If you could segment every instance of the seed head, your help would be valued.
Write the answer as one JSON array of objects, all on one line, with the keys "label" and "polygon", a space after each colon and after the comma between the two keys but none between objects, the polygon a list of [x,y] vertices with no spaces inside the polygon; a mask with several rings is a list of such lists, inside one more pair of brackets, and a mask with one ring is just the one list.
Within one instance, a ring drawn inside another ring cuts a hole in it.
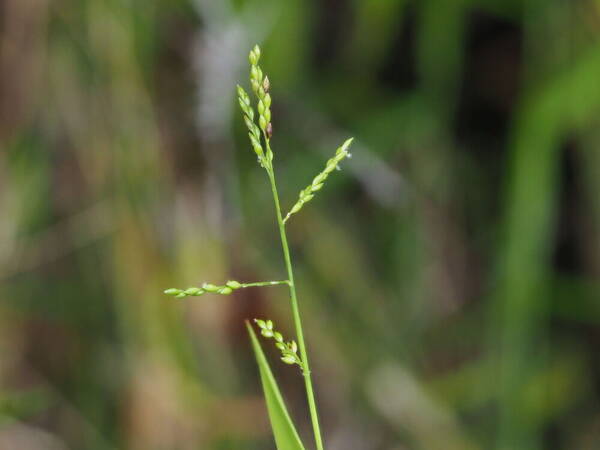
[{"label": "seed head", "polygon": [[302,360],[298,354],[298,347],[294,339],[286,343],[281,333],[275,330],[273,321],[269,320],[253,319],[260,329],[261,335],[268,339],[272,338],[274,339],[276,348],[281,351],[281,360],[285,363],[291,365],[297,364],[304,373],[306,371],[305,366]]},{"label": "seed head", "polygon": [[285,223],[289,220],[290,216],[300,211],[304,204],[312,200],[316,192],[320,190],[330,173],[339,168],[339,163],[350,154],[348,150],[354,138],[349,138],[336,151],[335,155],[327,161],[325,169],[315,177],[310,185],[300,192],[298,201],[296,203],[287,214],[283,221]]}]

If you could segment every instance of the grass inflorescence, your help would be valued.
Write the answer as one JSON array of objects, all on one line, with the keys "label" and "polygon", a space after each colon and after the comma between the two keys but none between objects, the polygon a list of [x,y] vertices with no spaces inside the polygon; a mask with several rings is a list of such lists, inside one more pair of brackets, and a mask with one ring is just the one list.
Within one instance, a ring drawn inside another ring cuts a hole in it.
[{"label": "grass inflorescence", "polygon": [[[285,364],[298,366],[303,375],[314,438],[317,450],[323,450],[324,446],[319,423],[316,403],[295,284],[292,260],[288,244],[285,226],[292,216],[297,213],[310,201],[323,186],[326,180],[345,158],[350,157],[349,149],[353,139],[347,139],[336,151],[333,157],[327,161],[325,169],[314,178],[311,184],[300,192],[298,200],[283,218],[275,177],[273,162],[274,154],[271,148],[271,140],[273,133],[271,110],[272,99],[270,93],[271,83],[259,65],[261,54],[260,48],[256,45],[249,54],[250,72],[250,85],[256,99],[256,111],[247,92],[239,84],[237,88],[238,100],[248,132],[251,147],[257,157],[259,164],[266,172],[270,183],[285,266],[288,278],[282,281],[266,281],[246,283],[231,280],[222,285],[205,283],[200,287],[192,287],[185,289],[170,288],[163,292],[168,295],[178,298],[203,295],[207,293],[229,295],[242,288],[287,285],[289,290],[292,316],[296,333],[296,339],[286,341],[281,333],[275,329],[273,321],[269,319],[253,319],[265,339],[273,339],[277,348],[281,353],[281,359]],[[284,404],[278,388],[254,334],[252,328],[248,325],[260,370],[276,442],[279,449],[304,449]]]}]

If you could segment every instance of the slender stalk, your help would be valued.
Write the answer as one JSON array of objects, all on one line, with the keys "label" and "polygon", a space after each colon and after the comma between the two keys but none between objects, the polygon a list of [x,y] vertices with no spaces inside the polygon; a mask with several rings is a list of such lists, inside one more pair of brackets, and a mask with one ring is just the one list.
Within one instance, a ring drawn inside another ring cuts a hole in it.
[{"label": "slender stalk", "polygon": [[[311,377],[299,310],[289,249],[288,243],[277,191],[273,168],[271,164],[267,169],[273,195],[284,258],[288,276],[292,309],[300,354],[303,364],[303,373],[315,442],[317,450],[323,450],[323,445],[318,418],[317,410]],[[267,139],[267,148],[269,144]]]},{"label": "slender stalk", "polygon": [[284,280],[280,281],[270,281],[262,282],[242,283],[241,286],[242,288],[255,287],[271,286],[278,285],[284,285],[282,284],[290,285],[290,281],[288,280]]}]

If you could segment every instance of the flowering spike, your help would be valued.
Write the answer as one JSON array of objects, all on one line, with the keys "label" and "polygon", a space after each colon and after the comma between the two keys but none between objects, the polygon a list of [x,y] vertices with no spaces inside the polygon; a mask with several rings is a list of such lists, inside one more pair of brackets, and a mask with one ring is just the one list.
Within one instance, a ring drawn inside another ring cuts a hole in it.
[{"label": "flowering spike", "polygon": [[304,372],[306,371],[304,363],[298,354],[298,347],[295,341],[293,340],[286,343],[283,338],[282,334],[274,329],[274,323],[270,320],[253,319],[254,321],[260,329],[261,335],[268,339],[273,338],[275,341],[275,347],[281,351],[281,360],[285,363],[290,365],[297,364],[302,370]]},{"label": "flowering spike", "polygon": [[288,213],[282,222],[286,223],[292,215],[296,213],[308,202],[314,197],[314,194],[322,188],[325,181],[331,172],[336,169],[341,161],[349,155],[348,149],[352,143],[353,137],[345,141],[336,151],[335,155],[327,161],[325,169],[315,177],[310,185],[300,192],[298,200]]}]

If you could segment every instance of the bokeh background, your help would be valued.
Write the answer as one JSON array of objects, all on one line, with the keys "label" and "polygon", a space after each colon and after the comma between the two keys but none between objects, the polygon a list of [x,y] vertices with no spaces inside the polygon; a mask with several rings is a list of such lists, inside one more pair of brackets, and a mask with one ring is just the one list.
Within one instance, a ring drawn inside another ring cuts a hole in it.
[{"label": "bokeh background", "polygon": [[[212,282],[282,279],[285,275],[268,183],[250,150],[235,99],[235,83],[247,83],[247,53],[256,42],[263,47],[262,65],[272,82],[275,163],[284,209],[288,208],[346,136],[356,136],[353,156],[288,226],[323,426],[329,450],[599,449],[600,433],[600,0],[321,0],[54,0],[3,0],[0,7],[0,450],[274,449],[256,368],[243,323],[246,318],[271,317],[288,336],[294,333],[285,288],[246,289],[228,297],[207,296],[178,301],[162,295],[162,289]],[[269,345],[273,365],[301,434],[311,443],[302,382],[297,370],[280,364]]]}]

